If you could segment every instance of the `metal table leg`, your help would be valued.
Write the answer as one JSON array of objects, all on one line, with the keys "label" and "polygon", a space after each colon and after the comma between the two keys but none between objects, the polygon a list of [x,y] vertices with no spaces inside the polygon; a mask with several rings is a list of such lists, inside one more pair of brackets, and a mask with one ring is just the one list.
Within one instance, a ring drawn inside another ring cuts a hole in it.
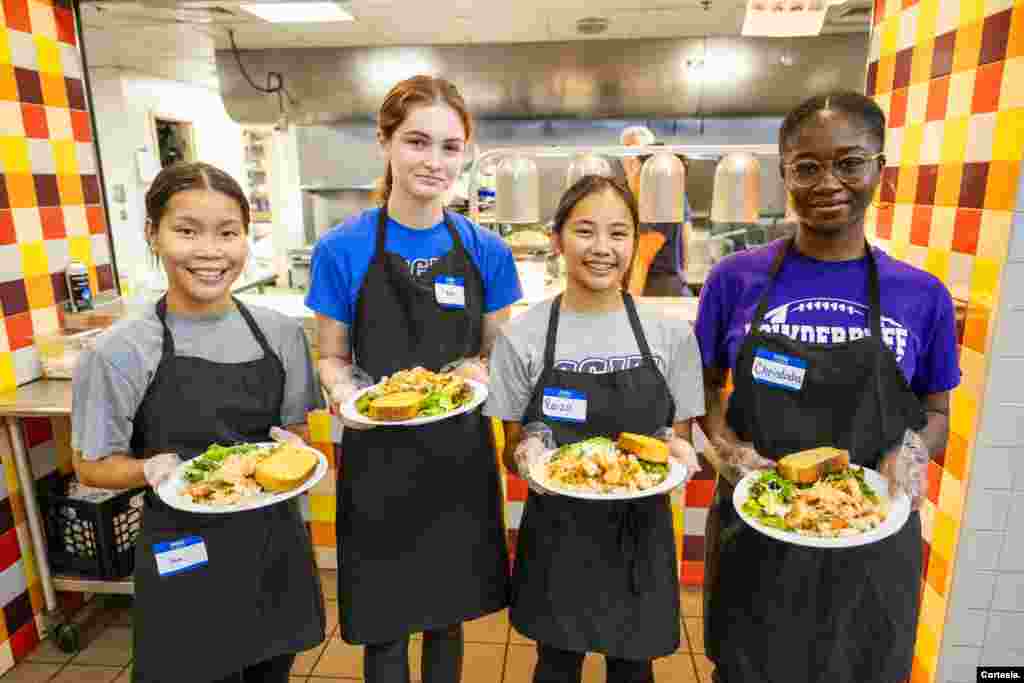
[{"label": "metal table leg", "polygon": [[5,417],[4,419],[13,449],[14,460],[25,508],[32,544],[36,559],[37,569],[43,593],[47,618],[59,611],[53,580],[48,561],[46,546],[35,489],[35,482],[18,419],[13,417]]}]

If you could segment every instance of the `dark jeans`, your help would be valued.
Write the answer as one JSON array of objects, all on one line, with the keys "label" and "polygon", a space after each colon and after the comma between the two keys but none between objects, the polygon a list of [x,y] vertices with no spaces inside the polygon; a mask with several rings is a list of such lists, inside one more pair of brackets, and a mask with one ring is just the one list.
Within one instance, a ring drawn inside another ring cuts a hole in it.
[{"label": "dark jeans", "polygon": [[[448,628],[424,631],[423,636],[422,669],[422,683],[458,683],[461,679],[464,646],[461,623]],[[408,652],[410,638],[406,637],[392,642],[366,645],[364,649],[364,683],[410,683],[410,674]]]},{"label": "dark jeans", "polygon": [[242,671],[217,681],[216,683],[288,683],[290,672],[296,656],[295,654],[286,654],[267,660],[246,668]]},{"label": "dark jeans", "polygon": [[[580,683],[582,678],[582,666],[585,653],[567,651],[538,644],[538,661],[535,669],[533,683]],[[607,683],[654,683],[652,660],[633,661],[606,657]]]}]

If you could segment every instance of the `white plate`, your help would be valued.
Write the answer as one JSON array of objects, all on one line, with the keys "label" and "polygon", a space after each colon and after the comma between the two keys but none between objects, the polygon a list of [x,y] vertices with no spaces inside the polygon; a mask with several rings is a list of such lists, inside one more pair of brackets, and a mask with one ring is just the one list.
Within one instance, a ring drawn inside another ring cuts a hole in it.
[{"label": "white plate", "polygon": [[418,426],[437,422],[472,411],[482,404],[488,396],[488,390],[485,384],[469,379],[465,379],[466,383],[473,389],[473,398],[461,407],[451,412],[440,415],[425,417],[420,417],[399,421],[385,421],[372,419],[359,413],[356,407],[356,403],[361,396],[376,387],[370,387],[358,392],[347,402],[340,407],[341,416],[349,421],[366,425],[383,426]]},{"label": "white plate", "polygon": [[888,499],[888,482],[880,473],[868,468],[862,468],[866,482],[882,500],[889,500],[889,510],[885,521],[877,528],[857,535],[828,538],[803,535],[765,525],[743,511],[743,505],[749,497],[751,486],[761,473],[755,471],[744,477],[736,486],[733,496],[733,503],[738,514],[745,522],[757,531],[774,539],[800,546],[829,549],[850,548],[874,543],[894,534],[900,530],[909,518],[911,505],[910,500],[906,493],[901,492],[895,499]]},{"label": "white plate", "polygon": [[[190,461],[183,463],[174,474],[163,481],[156,490],[159,497],[170,507],[187,512],[210,514],[224,514],[256,509],[276,504],[301,495],[317,484],[324,476],[329,468],[326,457],[317,450],[306,446],[318,456],[318,463],[313,472],[301,486],[285,492],[277,493],[264,493],[243,499],[242,502],[232,505],[217,506],[192,502],[190,497],[181,495],[180,491],[189,484],[184,478],[184,473]],[[253,445],[269,447],[279,445],[275,443],[261,443]]]},{"label": "white plate", "polygon": [[530,476],[533,481],[549,492],[554,494],[586,500],[605,501],[621,501],[638,499],[668,493],[685,481],[687,469],[685,465],[673,459],[669,458],[669,473],[665,480],[659,485],[642,491],[625,493],[609,493],[585,492],[563,488],[549,482],[544,474],[544,467],[558,449],[547,452],[542,459],[534,463],[530,471]]}]

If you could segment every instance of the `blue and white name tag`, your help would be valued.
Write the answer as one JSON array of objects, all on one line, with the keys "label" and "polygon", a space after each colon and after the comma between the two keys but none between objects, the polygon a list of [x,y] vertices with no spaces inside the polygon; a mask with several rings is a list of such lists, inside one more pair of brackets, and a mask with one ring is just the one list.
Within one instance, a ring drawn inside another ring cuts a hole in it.
[{"label": "blue and white name tag", "polygon": [[201,537],[192,536],[174,541],[154,544],[153,548],[158,570],[161,577],[166,577],[193,570],[208,564],[208,558],[205,544]]},{"label": "blue and white name tag", "polygon": [[806,361],[802,359],[768,351],[762,348],[755,350],[755,357],[752,369],[752,374],[756,382],[774,386],[792,391],[799,391],[803,386],[807,365]]},{"label": "blue and white name tag", "polygon": [[463,277],[445,276],[437,276],[434,283],[435,295],[437,303],[444,308],[465,308],[465,289]]},{"label": "blue and white name tag", "polygon": [[579,391],[556,388],[545,388],[543,392],[542,407],[543,415],[557,421],[585,423],[587,414],[587,400],[585,395]]}]

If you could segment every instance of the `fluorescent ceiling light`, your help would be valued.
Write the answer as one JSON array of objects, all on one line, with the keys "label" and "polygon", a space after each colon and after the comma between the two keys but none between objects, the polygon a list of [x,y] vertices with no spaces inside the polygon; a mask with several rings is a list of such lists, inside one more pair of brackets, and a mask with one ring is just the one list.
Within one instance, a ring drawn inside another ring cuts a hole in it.
[{"label": "fluorescent ceiling light", "polygon": [[353,15],[334,2],[285,2],[278,3],[239,4],[243,10],[259,17],[270,23],[302,23],[325,22],[345,22],[354,20]]}]

